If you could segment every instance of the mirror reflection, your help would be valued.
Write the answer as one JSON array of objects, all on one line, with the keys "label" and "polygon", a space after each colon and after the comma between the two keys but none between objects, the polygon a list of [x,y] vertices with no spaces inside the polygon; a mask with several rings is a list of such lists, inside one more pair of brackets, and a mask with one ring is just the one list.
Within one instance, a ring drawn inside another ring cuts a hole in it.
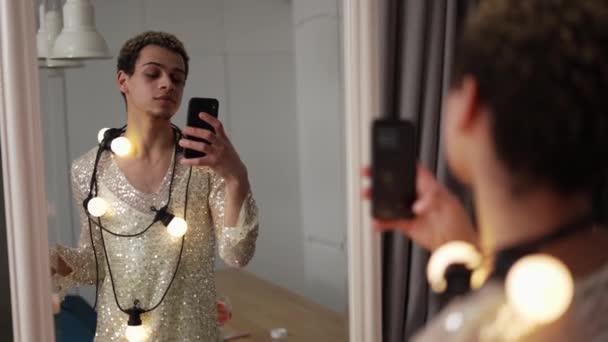
[{"label": "mirror reflection", "polygon": [[340,1],[311,2],[302,0],[229,0],[131,1],[47,0],[38,2],[38,44],[49,216],[49,229],[57,341],[205,341],[232,340],[347,341],[347,295],[346,216],[341,69]]}]

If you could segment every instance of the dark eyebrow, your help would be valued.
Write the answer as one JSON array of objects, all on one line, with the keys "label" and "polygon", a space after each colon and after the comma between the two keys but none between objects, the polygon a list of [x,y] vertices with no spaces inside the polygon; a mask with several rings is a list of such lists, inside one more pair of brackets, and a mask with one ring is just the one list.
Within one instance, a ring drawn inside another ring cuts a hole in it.
[{"label": "dark eyebrow", "polygon": [[[143,66],[150,65],[154,65],[162,68],[166,68],[165,67],[163,64],[156,62],[148,62],[142,65]],[[171,71],[179,72],[183,74],[185,74],[185,71],[183,69],[179,68],[175,68]]]}]

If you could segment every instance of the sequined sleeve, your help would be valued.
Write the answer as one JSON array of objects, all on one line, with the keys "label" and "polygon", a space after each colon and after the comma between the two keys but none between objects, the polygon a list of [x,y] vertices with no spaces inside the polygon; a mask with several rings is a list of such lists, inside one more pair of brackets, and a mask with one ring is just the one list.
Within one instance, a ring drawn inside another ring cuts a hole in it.
[{"label": "sequined sleeve", "polygon": [[251,192],[248,193],[240,209],[236,226],[230,227],[224,225],[225,183],[222,178],[211,172],[210,177],[210,189],[209,202],[212,218],[214,223],[219,254],[222,259],[228,266],[235,267],[244,267],[250,261],[254,254],[256,241],[258,233],[258,209]]},{"label": "sequined sleeve", "polygon": [[[83,190],[86,186],[82,181],[86,178],[86,174],[91,174],[83,167],[82,163],[75,162],[72,167],[72,192],[76,210],[79,212],[81,231],[78,246],[74,248],[58,245],[50,250],[50,254],[51,266],[56,268],[59,259],[62,259],[72,271],[72,272],[65,276],[55,274],[52,279],[55,290],[62,298],[70,288],[81,285],[94,285],[96,280],[96,266],[87,216],[84,212],[82,204],[84,200]],[[95,246],[100,246],[101,242],[99,238],[99,234],[94,234],[97,230],[95,226],[92,226]],[[101,266],[99,272],[100,281],[104,275],[102,266]]]}]

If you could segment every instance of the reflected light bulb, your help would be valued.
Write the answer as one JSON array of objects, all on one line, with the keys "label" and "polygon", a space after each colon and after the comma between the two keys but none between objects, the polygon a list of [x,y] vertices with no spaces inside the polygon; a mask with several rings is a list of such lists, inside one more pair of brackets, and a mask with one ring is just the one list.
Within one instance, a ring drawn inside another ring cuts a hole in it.
[{"label": "reflected light bulb", "polygon": [[446,290],[447,284],[444,274],[449,265],[458,263],[463,264],[470,269],[475,269],[480,265],[482,259],[480,254],[472,244],[462,241],[451,241],[438,248],[431,256],[427,265],[427,278],[434,292],[442,292]]},{"label": "reflected light bulb", "polygon": [[563,263],[553,256],[537,254],[524,257],[514,264],[507,275],[506,282],[506,293],[509,304],[526,319],[541,324],[549,323],[559,318],[568,308],[572,300],[574,291],[574,283],[571,273]]},{"label": "reflected light bulb", "polygon": [[131,151],[131,144],[129,140],[127,138],[123,137],[117,137],[112,141],[111,145],[111,149],[114,153],[120,157],[123,157],[128,155]]},{"label": "reflected light bulb", "polygon": [[146,338],[145,329],[144,331],[143,325],[139,324],[141,325],[128,325],[125,332],[127,340],[130,342],[140,342],[145,340]]},{"label": "reflected light bulb", "polygon": [[95,197],[88,201],[87,208],[90,214],[95,217],[100,217],[104,215],[107,211],[108,210],[108,206],[107,202],[103,199],[99,197]]},{"label": "reflected light bulb", "polygon": [[167,227],[168,232],[173,236],[176,237],[180,237],[184,235],[186,233],[187,229],[187,222],[182,218],[175,216],[171,221]]},{"label": "reflected light bulb", "polygon": [[103,141],[105,132],[110,128],[102,128],[98,133],[98,134],[97,138],[99,143],[101,143]]}]

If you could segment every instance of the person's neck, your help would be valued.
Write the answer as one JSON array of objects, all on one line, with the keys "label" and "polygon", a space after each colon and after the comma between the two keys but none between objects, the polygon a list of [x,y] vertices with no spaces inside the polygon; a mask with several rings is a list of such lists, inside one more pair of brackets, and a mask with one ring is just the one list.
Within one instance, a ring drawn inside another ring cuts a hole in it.
[{"label": "person's neck", "polygon": [[473,188],[479,226],[481,247],[484,253],[491,255],[497,251],[536,239],[551,233],[563,225],[577,219],[591,211],[591,202],[588,196],[578,195],[564,196],[546,186],[538,186],[534,188],[525,189],[519,193],[514,192],[512,182],[504,175],[497,171],[480,178]]},{"label": "person's neck", "polygon": [[[492,260],[498,251],[538,239],[550,234],[565,224],[570,223],[589,213],[591,209],[590,199],[583,196],[566,196],[560,195],[546,188],[528,191],[519,195],[514,195],[508,183],[504,183],[497,179],[488,178],[487,183],[481,183],[475,187],[474,192],[480,236],[480,245],[482,252]],[[608,230],[601,228],[586,227],[588,228],[540,246],[538,252],[551,254],[566,264],[577,279],[585,277],[608,265]]]},{"label": "person's neck", "polygon": [[175,143],[174,138],[174,134],[170,120],[151,118],[148,116],[129,112],[128,117],[127,128],[124,136],[128,138],[132,145],[132,152],[130,157],[136,159],[156,159],[165,152],[173,149]]}]

